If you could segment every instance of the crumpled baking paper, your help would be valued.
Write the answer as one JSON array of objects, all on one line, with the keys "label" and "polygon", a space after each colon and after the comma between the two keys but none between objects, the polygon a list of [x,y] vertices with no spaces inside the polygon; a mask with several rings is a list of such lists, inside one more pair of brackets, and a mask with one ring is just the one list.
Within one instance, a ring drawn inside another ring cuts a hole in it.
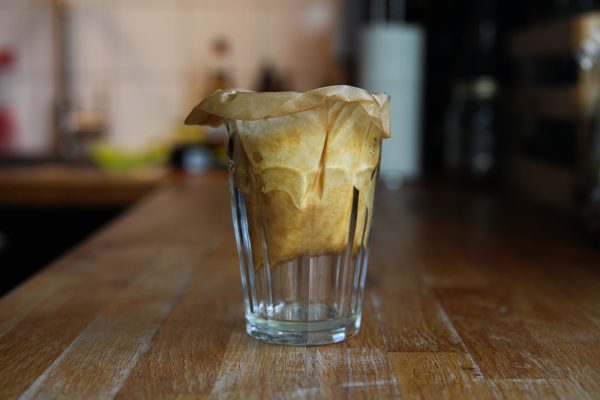
[{"label": "crumpled baking paper", "polygon": [[[353,253],[367,244],[371,223],[374,191],[382,139],[390,136],[389,109],[389,96],[385,94],[373,94],[361,89],[348,86],[330,86],[303,93],[291,92],[260,93],[233,89],[214,92],[197,105],[186,119],[187,124],[217,125],[225,121],[233,141],[233,174],[236,185],[245,195],[253,264],[258,270],[267,259],[272,267],[300,256],[337,255],[345,250],[349,241],[353,239]],[[358,194],[355,224],[351,220],[353,199]]]}]

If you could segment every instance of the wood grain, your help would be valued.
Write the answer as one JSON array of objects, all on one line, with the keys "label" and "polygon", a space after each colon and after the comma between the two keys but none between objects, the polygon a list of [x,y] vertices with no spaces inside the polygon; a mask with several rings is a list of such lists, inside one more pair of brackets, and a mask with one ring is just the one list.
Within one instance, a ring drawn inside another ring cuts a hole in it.
[{"label": "wood grain", "polygon": [[128,205],[140,199],[151,192],[168,178],[167,171],[160,169],[153,169],[129,172],[109,172],[100,170],[96,168],[72,167],[61,165],[46,164],[48,165],[21,167],[0,167],[0,204],[15,206],[119,206]]},{"label": "wood grain", "polygon": [[224,175],[211,175],[199,179],[175,181],[0,300],[0,398],[215,398],[263,399],[268,398],[380,398],[575,399],[600,398],[600,253],[582,244],[567,218],[547,213],[508,198],[460,191],[437,185],[378,192],[362,330],[358,336],[338,345],[311,347],[269,346],[245,335],[241,289]]}]

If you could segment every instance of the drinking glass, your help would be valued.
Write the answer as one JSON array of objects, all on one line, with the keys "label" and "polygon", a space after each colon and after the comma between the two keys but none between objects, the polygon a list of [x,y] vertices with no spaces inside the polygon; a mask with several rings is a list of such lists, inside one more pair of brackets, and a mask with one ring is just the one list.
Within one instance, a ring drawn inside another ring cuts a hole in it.
[{"label": "drinking glass", "polygon": [[[296,136],[286,141],[286,154],[278,154],[277,134],[269,143],[269,127],[263,124],[260,134],[263,139],[262,148],[270,147],[268,154],[248,148],[241,139],[246,135],[253,135],[256,128],[251,121],[227,119],[225,123],[228,131],[228,166],[232,216],[239,259],[244,296],[247,333],[254,338],[270,343],[294,345],[315,345],[339,342],[357,333],[360,327],[364,288],[369,249],[368,243],[373,214],[373,200],[378,173],[381,147],[381,136],[369,130],[357,132],[348,131],[347,135],[362,135],[347,141],[354,145],[327,149],[330,153],[336,151],[337,157],[320,155],[319,168],[307,174],[281,166],[291,154],[296,155],[309,151],[308,138],[303,132],[289,133]],[[342,157],[351,163],[363,165],[350,173],[331,161]],[[270,158],[280,158],[279,167],[269,168]],[[258,172],[256,165],[268,165]]]}]

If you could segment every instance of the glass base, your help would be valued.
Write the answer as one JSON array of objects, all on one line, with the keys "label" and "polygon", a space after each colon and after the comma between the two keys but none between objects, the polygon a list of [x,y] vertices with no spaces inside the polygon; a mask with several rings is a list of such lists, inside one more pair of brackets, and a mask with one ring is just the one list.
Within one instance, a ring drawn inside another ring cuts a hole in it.
[{"label": "glass base", "polygon": [[[360,313],[354,314],[348,317],[343,318],[308,321],[284,321],[276,319],[268,319],[264,318],[259,315],[249,313],[246,317],[246,331],[252,337],[261,341],[272,344],[295,345],[303,346],[310,345],[321,345],[341,342],[354,335],[358,334],[360,328],[361,318]],[[310,305],[311,310],[305,310],[306,305],[301,305],[296,303],[286,304],[292,312],[301,315],[310,315],[315,308],[322,310],[322,305]]]}]

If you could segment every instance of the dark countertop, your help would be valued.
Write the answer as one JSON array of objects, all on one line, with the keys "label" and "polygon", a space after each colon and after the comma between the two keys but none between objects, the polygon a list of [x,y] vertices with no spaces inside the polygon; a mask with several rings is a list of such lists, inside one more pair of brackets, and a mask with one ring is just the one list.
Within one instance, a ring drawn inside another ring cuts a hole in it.
[{"label": "dark countertop", "polygon": [[97,168],[44,163],[38,165],[16,166],[4,166],[0,168],[0,205],[63,206],[105,206],[128,205],[143,197],[166,180],[168,173],[163,169],[151,169],[117,173],[104,171]]}]

